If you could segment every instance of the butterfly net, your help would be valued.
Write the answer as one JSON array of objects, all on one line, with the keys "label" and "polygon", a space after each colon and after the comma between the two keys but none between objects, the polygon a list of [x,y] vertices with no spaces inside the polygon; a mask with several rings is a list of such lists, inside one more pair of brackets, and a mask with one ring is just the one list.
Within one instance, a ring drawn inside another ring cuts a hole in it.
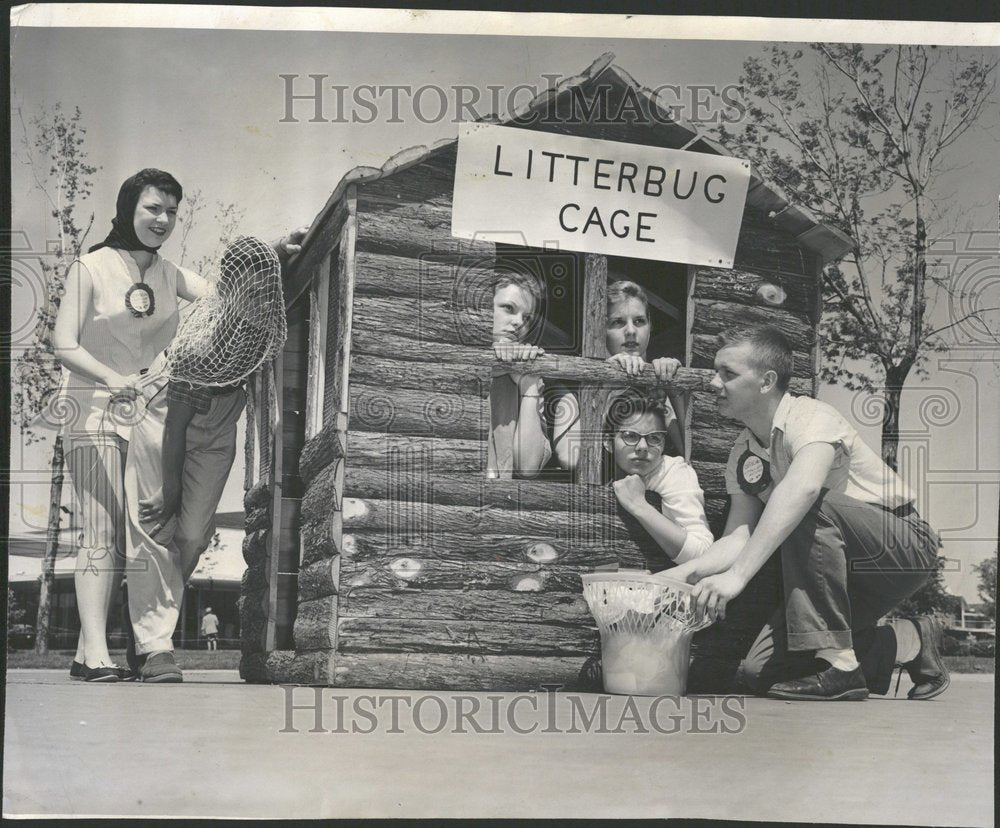
[{"label": "butterfly net", "polygon": [[284,343],[287,333],[279,259],[271,246],[255,237],[240,237],[228,246],[221,259],[217,276],[208,295],[198,300],[180,328],[168,355],[168,372],[172,380],[205,386],[222,386],[234,384],[246,378],[277,354]]},{"label": "butterfly net", "polygon": [[686,692],[691,640],[694,632],[709,625],[708,618],[697,616],[690,586],[681,582],[663,582],[641,572],[625,573],[584,574],[583,594],[600,631],[604,688],[607,692],[640,695],[682,695]]}]

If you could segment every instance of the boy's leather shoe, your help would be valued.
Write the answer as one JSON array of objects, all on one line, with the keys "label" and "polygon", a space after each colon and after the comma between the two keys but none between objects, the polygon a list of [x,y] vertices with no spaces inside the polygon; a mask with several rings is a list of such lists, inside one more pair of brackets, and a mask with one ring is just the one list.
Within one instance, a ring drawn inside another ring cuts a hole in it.
[{"label": "boy's leather shoe", "polygon": [[773,684],[767,694],[769,697],[792,700],[843,701],[854,701],[867,699],[869,693],[863,672],[859,666],[851,671],[838,670],[830,666],[821,667],[827,663],[818,660],[817,672],[804,678]]},{"label": "boy's leather shoe", "polygon": [[178,683],[183,681],[183,673],[176,663],[172,652],[166,651],[153,654],[147,656],[140,670],[141,680],[145,683]]},{"label": "boy's leather shoe", "polygon": [[944,692],[950,684],[950,674],[939,653],[938,644],[941,634],[939,623],[932,616],[921,616],[909,619],[915,626],[920,636],[921,648],[917,657],[903,666],[907,671],[914,685],[908,692],[908,698],[915,700],[927,700]]}]

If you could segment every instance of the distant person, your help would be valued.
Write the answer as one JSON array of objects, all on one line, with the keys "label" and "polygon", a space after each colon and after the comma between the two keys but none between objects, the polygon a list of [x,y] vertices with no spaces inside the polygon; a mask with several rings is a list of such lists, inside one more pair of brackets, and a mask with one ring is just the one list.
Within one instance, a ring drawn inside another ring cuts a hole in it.
[{"label": "distant person", "polygon": [[784,599],[739,667],[743,682],[754,692],[788,700],[859,700],[888,691],[894,665],[907,670],[914,684],[909,699],[928,700],[947,690],[950,676],[938,653],[939,627],[933,617],[900,618],[880,627],[877,622],[922,586],[937,568],[938,537],[914,509],[912,492],[832,406],[818,400],[788,393],[794,358],[788,340],[774,327],[758,325],[722,333],[712,383],[721,413],[746,425],[731,451],[726,471],[730,508],[724,534],[704,555],[680,566],[670,574],[693,583],[697,608],[713,619],[725,617],[728,603],[739,595],[768,558],[780,548]]},{"label": "distant person", "polygon": [[201,621],[201,636],[206,639],[206,646],[207,650],[213,651],[217,650],[217,645],[219,625],[219,619],[213,612],[211,607],[206,607],[204,614]]}]

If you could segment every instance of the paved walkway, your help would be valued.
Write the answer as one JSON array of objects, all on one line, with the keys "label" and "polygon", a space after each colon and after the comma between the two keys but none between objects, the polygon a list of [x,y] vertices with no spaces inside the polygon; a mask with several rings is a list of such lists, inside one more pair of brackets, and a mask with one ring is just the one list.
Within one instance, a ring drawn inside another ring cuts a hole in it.
[{"label": "paved walkway", "polygon": [[743,697],[650,700],[583,694],[456,694],[245,686],[232,671],[187,672],[185,685],[85,685],[70,682],[63,671],[20,670],[7,673],[3,814],[294,817],[693,817],[765,820],[977,826],[993,825],[993,675],[956,676],[945,695],[924,704],[905,700],[905,677],[897,700],[877,698],[861,703],[795,703]]}]

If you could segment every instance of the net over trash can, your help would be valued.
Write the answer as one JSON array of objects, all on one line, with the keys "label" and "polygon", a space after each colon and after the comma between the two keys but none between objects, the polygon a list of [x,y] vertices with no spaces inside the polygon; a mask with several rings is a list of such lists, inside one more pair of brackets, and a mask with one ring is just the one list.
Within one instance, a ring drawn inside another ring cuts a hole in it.
[{"label": "net over trash can", "polygon": [[609,693],[652,696],[685,694],[693,633],[711,624],[706,618],[696,619],[690,584],[639,571],[582,574],[584,596],[600,630],[604,689]]}]

